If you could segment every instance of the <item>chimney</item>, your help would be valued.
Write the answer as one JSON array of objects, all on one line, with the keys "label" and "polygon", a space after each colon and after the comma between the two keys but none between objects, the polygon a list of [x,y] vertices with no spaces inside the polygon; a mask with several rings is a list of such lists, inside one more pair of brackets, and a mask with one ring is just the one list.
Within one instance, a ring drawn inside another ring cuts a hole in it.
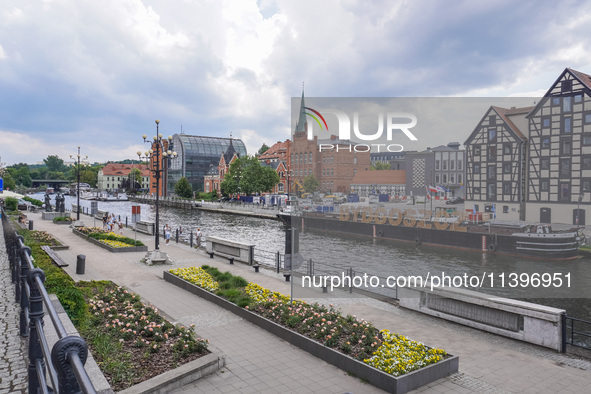
[{"label": "chimney", "polygon": [[330,138],[331,141],[333,141],[337,139],[337,136],[335,135],[331,135]]}]

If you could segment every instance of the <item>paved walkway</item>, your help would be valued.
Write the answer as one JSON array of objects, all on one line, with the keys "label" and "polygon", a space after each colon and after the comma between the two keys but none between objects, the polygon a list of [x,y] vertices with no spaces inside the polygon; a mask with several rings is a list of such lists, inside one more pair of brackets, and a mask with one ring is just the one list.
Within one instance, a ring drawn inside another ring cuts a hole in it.
[{"label": "paved walkway", "polygon": [[15,288],[12,283],[10,267],[5,245],[3,229],[0,224],[0,394],[4,394],[22,392],[26,392],[27,366],[25,360],[27,356],[26,349],[26,340],[21,338],[19,332],[19,305],[15,300]]},{"label": "paved walkway", "polygon": [[[70,228],[41,220],[40,215],[30,214],[36,230],[47,230],[71,248],[57,253],[71,265],[65,269],[76,280],[93,280],[107,279],[129,288],[157,307],[173,321],[187,325],[195,324],[197,334],[210,340],[212,345],[225,353],[227,366],[218,372],[176,391],[178,393],[304,393],[308,392],[329,393],[377,393],[381,391],[302,351],[226,311],[163,281],[162,272],[171,266],[146,266],[138,262],[146,253],[112,253],[91,244],[72,233]],[[591,382],[591,362],[564,355],[548,350],[457,325],[409,311],[375,300],[342,292],[326,294],[310,289],[303,289],[295,282],[295,297],[336,304],[345,312],[370,321],[380,328],[386,328],[460,356],[460,372],[416,391],[430,393],[486,392],[491,393],[574,393],[585,392]],[[229,265],[226,259],[210,259],[204,252],[171,242],[167,247],[162,241],[160,248],[168,252],[176,267],[193,266],[207,264],[238,274],[267,288],[289,294],[290,286],[281,276],[269,271],[256,274],[252,268],[241,264]],[[84,275],[75,275],[77,254],[86,254],[86,271]],[[153,238],[137,234],[138,239],[153,247]],[[88,225],[94,224],[92,219],[84,218]],[[134,237],[133,232],[125,230],[127,236]]]}]

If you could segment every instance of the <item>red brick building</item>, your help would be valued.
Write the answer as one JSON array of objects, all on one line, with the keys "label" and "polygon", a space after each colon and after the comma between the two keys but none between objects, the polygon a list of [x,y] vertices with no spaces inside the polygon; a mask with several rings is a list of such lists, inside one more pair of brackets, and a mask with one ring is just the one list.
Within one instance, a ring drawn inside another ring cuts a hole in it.
[{"label": "red brick building", "polygon": [[[321,192],[330,193],[338,192],[349,193],[352,180],[357,173],[363,171],[370,171],[370,151],[356,152],[354,143],[348,140],[341,140],[332,134],[329,139],[319,139],[316,135],[312,141],[307,139],[307,119],[305,107],[304,94],[302,93],[299,118],[293,136],[291,151],[292,187],[295,183],[296,188],[291,190],[298,191],[299,186],[307,176],[312,175],[319,181],[319,188]],[[334,147],[330,150],[325,147],[330,144]],[[320,144],[324,145],[321,153]]]},{"label": "red brick building", "polygon": [[204,191],[207,193],[215,191],[219,194],[221,194],[220,184],[223,182],[225,175],[229,170],[230,166],[239,156],[239,154],[234,148],[231,140],[230,144],[226,152],[221,155],[220,160],[217,167],[212,165],[209,171],[205,174],[204,179]]}]

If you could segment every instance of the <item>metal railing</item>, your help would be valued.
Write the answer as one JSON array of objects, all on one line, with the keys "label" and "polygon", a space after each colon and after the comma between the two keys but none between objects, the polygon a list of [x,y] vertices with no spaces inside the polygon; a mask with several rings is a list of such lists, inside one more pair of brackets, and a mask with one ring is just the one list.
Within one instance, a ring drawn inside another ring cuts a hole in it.
[{"label": "metal railing", "polygon": [[588,321],[568,316],[565,314],[562,315],[562,353],[566,352],[567,345],[591,350],[591,321]]},{"label": "metal railing", "polygon": [[[3,208],[1,214],[7,253],[9,257],[12,276],[12,281],[15,285],[15,300],[20,303],[20,336],[29,338],[28,345],[29,366],[28,371],[28,393],[97,393],[84,367],[88,353],[86,342],[81,337],[68,335],[51,301],[44,285],[45,277],[44,271],[34,267],[30,248],[23,243],[24,238],[18,234],[12,226]],[[57,333],[58,340],[50,350],[44,326],[44,307]],[[51,382],[51,387],[48,383],[47,374]]]}]

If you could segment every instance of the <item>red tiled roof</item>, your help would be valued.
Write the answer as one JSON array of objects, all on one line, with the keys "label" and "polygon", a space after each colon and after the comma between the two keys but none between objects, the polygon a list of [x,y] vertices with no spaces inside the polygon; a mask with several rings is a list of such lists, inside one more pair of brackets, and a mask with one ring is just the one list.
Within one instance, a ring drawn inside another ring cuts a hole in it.
[{"label": "red tiled roof", "polygon": [[502,107],[492,106],[492,107],[501,117],[507,124],[522,140],[526,140],[527,138],[523,132],[509,119],[509,116],[527,114],[534,108],[533,106],[507,109]]},{"label": "red tiled roof", "polygon": [[280,158],[282,153],[286,154],[284,155],[285,159],[287,157],[287,153],[291,145],[291,141],[289,139],[283,142],[278,142],[270,147],[267,151],[262,154],[258,159],[262,161],[267,159],[274,158]]},{"label": "red tiled roof", "polygon": [[[109,163],[102,168],[103,175],[108,176],[128,176],[132,168],[132,164]],[[133,168],[137,168],[141,170],[141,176],[150,176],[149,170],[147,165],[143,164],[133,164]]]}]

